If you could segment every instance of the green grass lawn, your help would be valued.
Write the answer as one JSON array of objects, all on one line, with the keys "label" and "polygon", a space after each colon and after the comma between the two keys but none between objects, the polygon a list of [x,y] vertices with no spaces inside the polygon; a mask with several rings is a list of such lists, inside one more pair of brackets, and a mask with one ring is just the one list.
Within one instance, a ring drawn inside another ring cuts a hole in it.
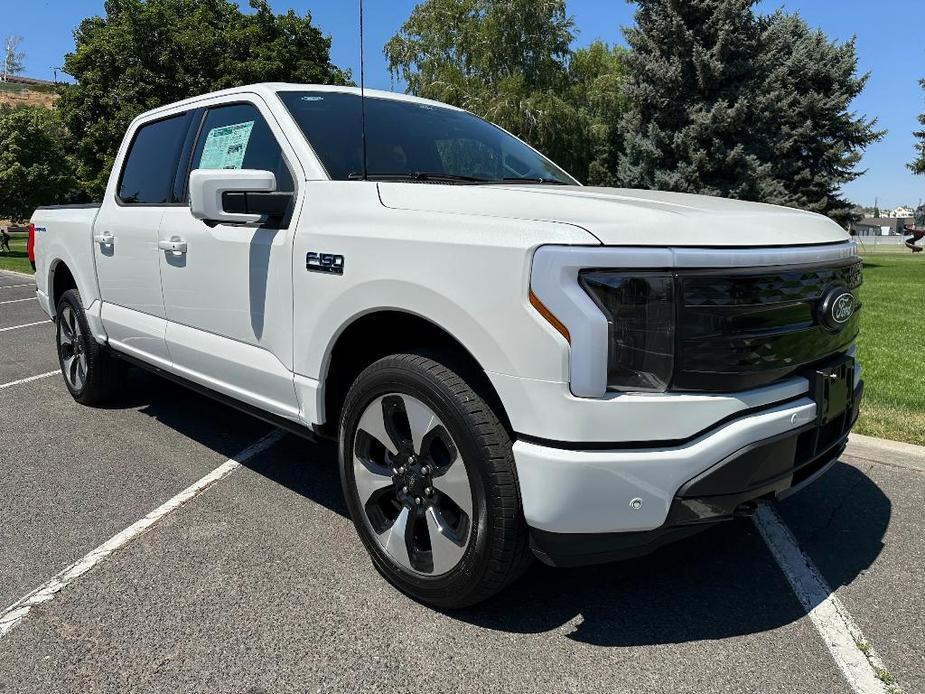
[{"label": "green grass lawn", "polygon": [[925,446],[925,258],[925,254],[912,255],[908,250],[906,254],[887,254],[865,255],[864,285],[859,289],[863,306],[861,335],[859,341],[858,356],[862,364],[866,391],[856,432]]},{"label": "green grass lawn", "polygon": [[34,274],[29,262],[26,250],[26,244],[27,238],[25,234],[11,234],[12,238],[10,244],[12,251],[0,250],[0,269],[13,270],[30,274]]}]

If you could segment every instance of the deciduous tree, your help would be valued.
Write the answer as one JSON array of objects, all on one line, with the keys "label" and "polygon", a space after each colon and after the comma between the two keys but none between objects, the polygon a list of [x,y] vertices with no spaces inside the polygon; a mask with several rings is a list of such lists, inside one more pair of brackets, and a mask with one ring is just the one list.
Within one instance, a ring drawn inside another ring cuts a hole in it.
[{"label": "deciduous tree", "polygon": [[17,35],[10,35],[5,38],[3,46],[2,65],[0,65],[0,81],[7,81],[9,77],[19,74],[24,70],[24,63],[25,53],[18,49],[22,42],[22,37]]},{"label": "deciduous tree", "polygon": [[498,124],[529,142],[581,179],[602,179],[612,153],[613,140],[608,126],[615,121],[613,109],[620,104],[619,82],[623,75],[619,52],[599,43],[573,54],[571,45],[575,37],[573,19],[567,14],[564,0],[422,0],[398,32],[384,47],[392,74],[404,81],[410,93],[460,106]]},{"label": "deciduous tree", "polygon": [[29,219],[34,209],[40,205],[64,202],[74,196],[76,187],[75,166],[67,145],[67,135],[56,111],[40,107],[28,107],[6,108],[0,107],[0,217],[19,222]]},{"label": "deciduous tree", "polygon": [[293,11],[280,15],[274,14],[266,0],[249,0],[252,13],[243,12],[231,0],[106,0],[105,15],[85,18],[75,31],[75,51],[65,57],[64,70],[75,78],[77,83],[62,89],[59,107],[68,128],[76,139],[80,178],[90,193],[98,197],[103,191],[115,152],[129,122],[145,110],[214,90],[261,81],[283,81],[317,83],[344,83],[351,77],[330,62],[330,40],[312,22],[311,14],[300,16]]}]

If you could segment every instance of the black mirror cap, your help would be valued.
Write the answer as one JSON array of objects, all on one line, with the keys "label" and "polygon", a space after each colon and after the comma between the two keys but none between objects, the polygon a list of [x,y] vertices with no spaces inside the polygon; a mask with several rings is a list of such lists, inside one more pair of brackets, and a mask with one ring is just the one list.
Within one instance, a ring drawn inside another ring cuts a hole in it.
[{"label": "black mirror cap", "polygon": [[237,192],[225,192],[222,196],[223,209],[227,212],[234,213],[259,214],[282,227],[286,226],[291,218],[295,194],[286,192],[263,193]]}]

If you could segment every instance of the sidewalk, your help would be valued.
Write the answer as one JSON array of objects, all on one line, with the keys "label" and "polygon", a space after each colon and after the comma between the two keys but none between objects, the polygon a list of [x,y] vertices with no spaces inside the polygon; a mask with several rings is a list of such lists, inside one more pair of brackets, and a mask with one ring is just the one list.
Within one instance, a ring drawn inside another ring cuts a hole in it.
[{"label": "sidewalk", "polygon": [[925,447],[911,444],[892,441],[856,434],[851,434],[845,454],[850,457],[921,472],[925,472]]}]

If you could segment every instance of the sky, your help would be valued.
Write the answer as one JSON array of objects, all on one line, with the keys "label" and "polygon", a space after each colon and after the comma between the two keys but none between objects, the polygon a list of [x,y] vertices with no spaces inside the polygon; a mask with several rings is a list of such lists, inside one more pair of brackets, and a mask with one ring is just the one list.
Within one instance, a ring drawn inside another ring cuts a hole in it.
[{"label": "sky", "polygon": [[[925,176],[915,176],[904,166],[915,157],[913,131],[918,128],[917,115],[925,110],[925,93],[917,84],[925,75],[925,43],[920,39],[925,22],[925,0],[764,0],[757,6],[762,13],[780,9],[801,14],[811,26],[821,28],[830,38],[842,41],[856,37],[860,72],[870,74],[870,82],[852,106],[856,113],[878,118],[878,126],[889,131],[884,140],[868,147],[860,166],[868,173],[844,187],[845,196],[862,206],[872,206],[877,199],[882,209],[919,204],[925,197]],[[83,17],[103,13],[103,0],[0,0],[0,37],[15,33],[24,37],[25,75],[45,79],[54,78],[54,68],[62,65],[64,54],[73,49],[73,29]],[[316,25],[332,37],[332,59],[335,64],[352,69],[355,79],[359,79],[358,13],[356,0],[270,0],[274,11],[310,12]],[[417,0],[366,0],[366,67],[367,87],[401,91],[402,85],[390,78],[381,47],[397,31]],[[624,43],[621,27],[632,24],[633,6],[623,0],[567,0],[568,10],[576,20],[579,47],[601,38],[609,43]]]}]

